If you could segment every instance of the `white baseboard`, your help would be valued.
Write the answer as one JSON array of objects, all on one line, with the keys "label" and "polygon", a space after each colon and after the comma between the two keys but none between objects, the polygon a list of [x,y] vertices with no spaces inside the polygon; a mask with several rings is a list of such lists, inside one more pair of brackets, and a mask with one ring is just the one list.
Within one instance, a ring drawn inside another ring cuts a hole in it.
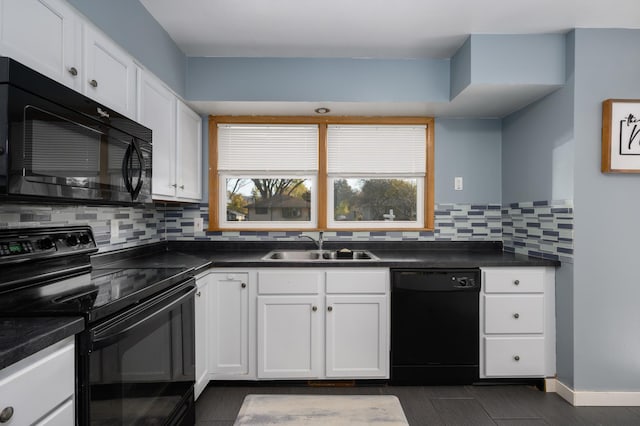
[{"label": "white baseboard", "polygon": [[568,402],[574,406],[640,406],[640,392],[624,392],[602,391],[576,391],[570,388],[563,383],[556,379],[546,379],[545,383],[547,392],[555,392]]}]

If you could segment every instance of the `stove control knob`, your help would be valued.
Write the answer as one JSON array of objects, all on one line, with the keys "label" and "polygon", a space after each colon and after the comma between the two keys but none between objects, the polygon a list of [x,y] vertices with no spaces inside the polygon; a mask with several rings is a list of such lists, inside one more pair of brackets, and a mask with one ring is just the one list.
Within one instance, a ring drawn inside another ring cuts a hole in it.
[{"label": "stove control knob", "polygon": [[51,249],[53,246],[53,241],[52,239],[47,237],[39,241],[39,247],[45,250]]},{"label": "stove control knob", "polygon": [[72,247],[78,245],[78,237],[75,235],[69,235],[66,239],[67,244]]},{"label": "stove control knob", "polygon": [[84,244],[89,244],[91,240],[88,234],[81,234],[79,238],[79,240],[80,244],[86,245]]}]

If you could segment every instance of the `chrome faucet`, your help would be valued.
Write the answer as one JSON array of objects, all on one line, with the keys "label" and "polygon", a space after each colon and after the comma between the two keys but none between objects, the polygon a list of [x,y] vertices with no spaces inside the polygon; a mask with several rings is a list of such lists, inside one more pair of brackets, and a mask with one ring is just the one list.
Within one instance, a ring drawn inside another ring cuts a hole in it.
[{"label": "chrome faucet", "polygon": [[301,239],[306,238],[314,242],[318,249],[318,250],[322,251],[323,249],[323,231],[319,231],[318,234],[318,238],[317,240],[310,236],[311,235],[302,234],[297,237]]}]

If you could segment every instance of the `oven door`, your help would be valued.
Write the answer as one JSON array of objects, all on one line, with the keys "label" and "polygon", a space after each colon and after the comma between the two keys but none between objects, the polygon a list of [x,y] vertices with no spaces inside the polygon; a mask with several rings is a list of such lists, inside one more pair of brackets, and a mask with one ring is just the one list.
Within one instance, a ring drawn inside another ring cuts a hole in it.
[{"label": "oven door", "polygon": [[188,424],[194,417],[193,390],[195,379],[194,304],[195,280],[190,280],[100,324],[90,330],[92,350],[89,355],[89,405],[88,412],[90,424]]},{"label": "oven door", "polygon": [[[152,151],[151,144],[112,127],[116,125],[125,126],[126,120],[113,118],[107,123],[98,121],[15,87],[11,86],[8,90],[8,129],[10,165],[9,174],[8,195],[16,197],[38,197],[71,200],[84,200],[105,203],[125,204],[151,202],[151,179]],[[104,109],[96,107],[108,117],[109,113]]]}]

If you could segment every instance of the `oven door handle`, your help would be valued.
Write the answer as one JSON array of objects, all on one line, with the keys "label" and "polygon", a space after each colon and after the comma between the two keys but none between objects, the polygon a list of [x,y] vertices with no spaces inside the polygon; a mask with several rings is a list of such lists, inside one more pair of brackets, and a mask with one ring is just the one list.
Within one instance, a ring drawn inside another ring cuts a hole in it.
[{"label": "oven door handle", "polygon": [[[135,312],[125,313],[114,319],[93,329],[91,346],[93,351],[110,345],[132,333],[137,328],[151,321],[172,310],[190,298],[195,298],[196,288],[189,280],[189,285],[183,286],[167,295],[164,295],[156,300],[152,300],[135,308]],[[181,293],[188,289],[187,293],[181,294]]]}]

